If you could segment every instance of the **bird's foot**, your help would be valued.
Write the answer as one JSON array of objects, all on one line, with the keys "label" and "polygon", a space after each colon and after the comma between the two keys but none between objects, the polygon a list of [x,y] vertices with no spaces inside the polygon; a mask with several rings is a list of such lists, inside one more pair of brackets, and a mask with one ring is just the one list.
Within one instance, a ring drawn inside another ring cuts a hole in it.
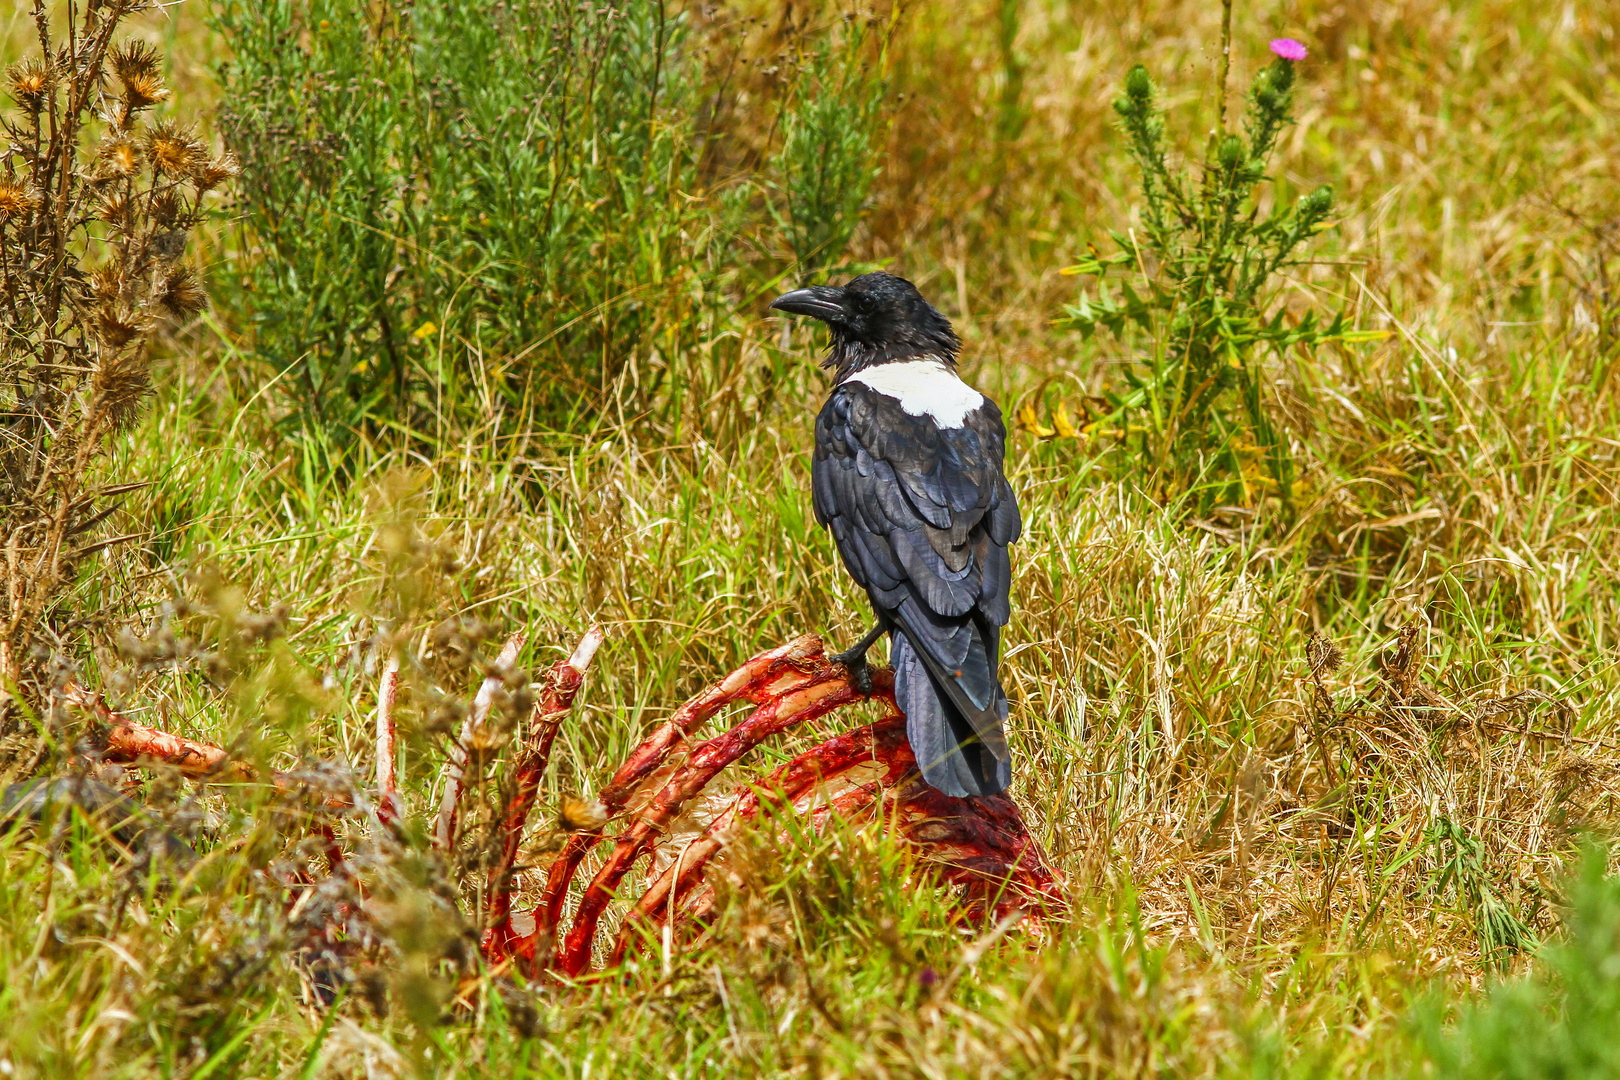
[{"label": "bird's foot", "polygon": [[868,698],[872,692],[872,680],[871,669],[866,658],[866,649],[857,647],[828,657],[832,662],[842,666],[848,671],[851,684],[860,695]]}]

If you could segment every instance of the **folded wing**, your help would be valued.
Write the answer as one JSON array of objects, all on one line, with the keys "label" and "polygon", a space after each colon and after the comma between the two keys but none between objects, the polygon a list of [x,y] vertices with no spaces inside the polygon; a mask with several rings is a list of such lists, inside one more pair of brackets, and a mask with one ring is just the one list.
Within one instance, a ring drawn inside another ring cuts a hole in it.
[{"label": "folded wing", "polygon": [[812,498],[818,521],[830,529],[845,564],[887,622],[903,633],[911,648],[905,662],[920,664],[971,726],[971,731],[999,763],[1009,759],[1003,728],[1008,706],[997,677],[1000,629],[1009,618],[1010,567],[1007,548],[1022,530],[1017,504],[1003,474],[1005,431],[999,409],[988,399],[958,427],[941,429],[930,416],[904,413],[898,401],[853,381],[836,388],[817,419]]}]

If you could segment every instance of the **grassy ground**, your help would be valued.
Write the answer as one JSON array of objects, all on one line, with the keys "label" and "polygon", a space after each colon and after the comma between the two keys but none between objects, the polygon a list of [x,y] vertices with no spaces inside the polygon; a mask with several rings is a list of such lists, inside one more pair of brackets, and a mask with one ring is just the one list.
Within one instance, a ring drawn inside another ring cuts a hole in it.
[{"label": "grassy ground", "polygon": [[[458,932],[404,866],[380,888],[395,959],[330,1011],[311,1006],[300,974],[278,956],[280,908],[248,871],[254,846],[282,839],[240,799],[201,802],[215,847],[198,890],[135,889],[96,844],[7,834],[0,945],[0,1072],[44,1076],[748,1075],[981,1076],[1484,1073],[1443,1028],[1462,1011],[1477,1047],[1529,1020],[1478,995],[1498,976],[1559,996],[1563,969],[1535,958],[1580,895],[1605,927],[1602,887],[1568,885],[1582,836],[1610,834],[1620,810],[1615,383],[1620,306],[1602,284],[1615,270],[1619,22],[1610,4],[1284,2],[1235,6],[1234,86],[1266,59],[1264,40],[1285,33],[1309,44],[1298,125],[1284,138],[1284,193],[1333,182],[1342,211],[1315,264],[1286,285],[1297,303],[1347,309],[1385,342],[1293,360],[1274,385],[1307,477],[1296,516],[1264,502],[1203,516],[1106,441],[1013,435],[1008,465],[1025,514],[1005,649],[1018,799],[1075,900],[1070,920],[998,934],[952,922],[948,898],[908,880],[906,853],[870,829],[750,839],[734,852],[719,921],[706,942],[598,985],[525,987],[492,972],[458,985],[433,965]],[[865,607],[809,513],[807,446],[823,383],[803,333],[789,342],[749,299],[735,362],[681,422],[617,416],[510,451],[487,430],[464,431],[433,460],[379,448],[352,480],[321,476],[276,433],[276,392],[239,359],[241,332],[210,317],[172,337],[148,417],[118,448],[111,472],[152,483],[126,510],[139,544],[82,575],[76,609],[136,614],[92,633],[80,666],[133,717],[277,759],[334,758],[368,773],[379,630],[421,637],[447,616],[481,619],[494,641],[526,625],[531,667],[563,655],[592,621],[610,635],[542,794],[590,793],[631,745],[688,694],[754,652],[810,630],[841,644],[862,630]],[[1075,407],[1115,378],[1124,346],[1051,330],[1075,283],[1056,272],[1132,218],[1131,170],[1108,121],[1120,77],[1138,60],[1171,88],[1180,131],[1208,128],[1218,4],[1017,4],[912,5],[899,39],[887,153],[855,256],[906,272],[952,317],[967,343],[964,374],[1005,406]],[[433,806],[435,694],[465,696],[476,676],[429,648],[405,701],[407,807],[421,817]],[[179,97],[209,103],[211,39],[188,4],[150,22],[174,64]],[[240,612],[287,608],[278,641],[242,644]],[[1306,641],[1316,632],[1344,653],[1313,682]],[[763,749],[748,765],[774,762],[809,735]],[[116,647],[121,627],[157,647]]]}]

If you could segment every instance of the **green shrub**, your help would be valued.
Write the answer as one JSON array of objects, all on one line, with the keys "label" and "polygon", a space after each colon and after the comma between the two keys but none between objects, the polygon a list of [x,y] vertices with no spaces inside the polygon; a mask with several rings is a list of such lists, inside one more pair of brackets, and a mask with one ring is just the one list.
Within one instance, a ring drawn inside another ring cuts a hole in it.
[{"label": "green shrub", "polygon": [[602,392],[633,357],[645,352],[661,317],[664,294],[688,285],[691,217],[691,67],[681,53],[684,24],[659,5],[642,2],[581,7],[556,0],[520,0],[492,6],[454,0],[362,7],[325,0],[226,1],[214,15],[232,46],[223,126],[242,159],[247,257],[240,265],[238,315],[251,329],[255,354],[282,379],[304,425],[337,436],[399,426],[418,436],[466,415],[554,416]]},{"label": "green shrub", "polygon": [[[886,93],[888,45],[896,24],[893,17],[873,42],[869,22],[859,18],[845,19],[841,33],[821,35],[806,52],[781,114],[782,144],[774,162],[775,215],[802,270],[813,276],[839,261],[860,221],[861,212],[877,173],[875,159]],[[875,67],[868,55],[876,51]]]},{"label": "green shrub", "polygon": [[[357,7],[330,0],[223,0],[213,18],[231,44],[222,127],[243,161],[243,241],[230,312],[292,411],[292,425],[338,447],[385,432],[428,447],[451,426],[488,423],[508,433],[563,422],[614,397],[621,379],[638,394],[637,407],[675,401],[694,382],[674,368],[695,344],[723,341],[748,282],[739,280],[735,234],[763,224],[800,263],[817,270],[838,259],[854,231],[874,175],[875,137],[884,95],[883,46],[860,18],[795,37],[798,54],[768,99],[747,106],[777,116],[773,143],[741,180],[768,198],[709,199],[697,168],[715,113],[709,106],[700,49],[685,19],[652,0],[622,0],[583,8],[557,0],[517,0],[492,7],[455,0]],[[709,364],[738,360],[735,350],[720,349]],[[783,267],[755,267],[768,280]]]}]

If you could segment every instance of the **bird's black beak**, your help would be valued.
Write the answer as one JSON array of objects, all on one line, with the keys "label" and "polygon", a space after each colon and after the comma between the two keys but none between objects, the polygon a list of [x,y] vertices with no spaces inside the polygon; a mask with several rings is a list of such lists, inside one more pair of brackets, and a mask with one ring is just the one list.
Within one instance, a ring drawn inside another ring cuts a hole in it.
[{"label": "bird's black beak", "polygon": [[775,299],[768,307],[789,313],[806,315],[825,321],[839,321],[849,316],[844,301],[845,289],[834,286],[812,286],[789,292]]}]

